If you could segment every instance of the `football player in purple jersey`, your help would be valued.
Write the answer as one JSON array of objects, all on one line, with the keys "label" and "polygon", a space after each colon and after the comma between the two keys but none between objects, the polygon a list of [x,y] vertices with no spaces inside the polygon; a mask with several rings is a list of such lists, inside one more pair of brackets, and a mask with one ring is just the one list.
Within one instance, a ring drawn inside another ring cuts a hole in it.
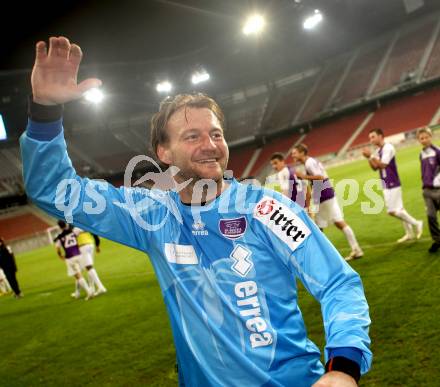
[{"label": "football player in purple jersey", "polygon": [[432,131],[427,127],[422,127],[417,132],[417,139],[423,148],[420,153],[421,172],[423,188],[423,198],[424,198],[429,228],[433,242],[428,251],[431,253],[437,252],[440,247],[440,231],[437,219],[437,212],[440,208],[440,148],[432,143]]},{"label": "football player in purple jersey", "polygon": [[[57,221],[61,231],[61,232],[54,240],[58,255],[66,264],[68,276],[75,277],[76,285],[85,290],[86,294],[86,300],[90,299],[94,294],[83,277],[81,273],[80,265],[81,253],[78,245],[77,236],[71,226],[62,220]],[[75,294],[74,298],[78,298],[76,294]]]},{"label": "football player in purple jersey", "polygon": [[313,158],[308,155],[308,147],[304,144],[298,144],[292,150],[291,154],[294,161],[305,165],[306,174],[297,172],[297,176],[301,179],[310,180],[312,184],[312,195],[314,204],[319,206],[318,211],[315,217],[315,221],[319,228],[322,230],[333,223],[337,228],[343,232],[351,248],[351,253],[345,258],[348,262],[353,259],[358,259],[363,257],[363,252],[359,245],[353,230],[345,221],[340,207],[337,201],[333,187],[331,185],[326,171],[322,164],[317,159]]},{"label": "football player in purple jersey", "polygon": [[310,200],[310,194],[308,191],[308,187],[307,183],[299,179],[294,168],[290,165],[286,165],[283,154],[277,152],[272,155],[270,161],[272,167],[277,173],[275,175],[278,183],[280,184],[281,192],[302,207],[308,209]]},{"label": "football player in purple jersey", "polygon": [[402,192],[400,180],[398,173],[395,155],[396,153],[394,146],[390,143],[385,142],[383,129],[377,128],[369,132],[369,142],[377,148],[374,153],[368,148],[363,149],[362,153],[368,160],[370,167],[374,170],[379,170],[380,177],[382,181],[384,199],[388,214],[401,220],[405,231],[405,235],[396,241],[400,243],[417,238],[420,239],[423,231],[423,221],[417,220],[406,211],[403,205]]}]

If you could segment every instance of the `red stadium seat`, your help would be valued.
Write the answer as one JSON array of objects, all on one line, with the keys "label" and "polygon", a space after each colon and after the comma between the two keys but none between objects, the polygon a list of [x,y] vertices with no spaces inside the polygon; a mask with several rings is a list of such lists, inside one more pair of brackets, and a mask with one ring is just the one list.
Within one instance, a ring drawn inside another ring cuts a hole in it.
[{"label": "red stadium seat", "polygon": [[50,225],[35,215],[31,213],[27,213],[18,215],[5,217],[0,219],[0,234],[6,241],[24,237],[32,235],[39,232],[45,231]]},{"label": "red stadium seat", "polygon": [[428,125],[436,113],[440,106],[440,88],[433,89],[386,102],[380,107],[368,124],[355,140],[351,146],[353,148],[362,144],[368,143],[368,133],[371,129],[378,128],[382,128],[386,136],[415,129],[424,125]]},{"label": "red stadium seat", "polygon": [[303,141],[309,148],[310,155],[315,157],[331,153],[337,153],[348,140],[353,133],[361,124],[368,114],[365,110],[361,112],[355,113],[337,118],[316,127],[309,132]]}]

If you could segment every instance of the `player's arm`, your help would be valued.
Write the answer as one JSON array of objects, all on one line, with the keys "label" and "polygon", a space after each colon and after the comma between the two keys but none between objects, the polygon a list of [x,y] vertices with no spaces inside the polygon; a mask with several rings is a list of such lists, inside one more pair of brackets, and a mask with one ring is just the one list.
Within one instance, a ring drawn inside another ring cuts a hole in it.
[{"label": "player's arm", "polygon": [[[98,79],[89,79],[77,84],[77,74],[82,55],[80,47],[71,43],[65,38],[51,38],[48,52],[44,41],[36,44],[36,59],[31,78],[32,82],[33,99],[30,103],[30,117],[26,131],[20,138],[24,180],[27,194],[35,204],[56,218],[66,220],[85,230],[100,234],[108,238],[133,247],[149,245],[145,239],[150,235],[140,228],[125,206],[129,200],[132,208],[137,200],[145,199],[143,192],[122,187],[117,189],[109,184],[79,177],[76,173],[68,156],[63,134],[62,119],[62,104],[80,97],[89,88],[101,85]],[[71,192],[68,205],[64,206],[66,192]]]},{"label": "player's arm", "polygon": [[[327,383],[329,379],[335,377],[339,379],[337,372],[341,372],[350,376],[353,380],[349,379],[355,387],[355,381],[371,367],[372,356],[368,331],[370,323],[369,310],[360,277],[344,260],[326,237],[306,214],[295,205],[284,200],[283,204],[290,208],[296,215],[290,213],[287,217],[294,219],[297,234],[299,231],[306,236],[293,248],[272,233],[267,233],[274,251],[278,251],[279,257],[301,281],[307,289],[320,303],[323,317],[326,340],[325,354],[327,375],[333,376],[324,376],[322,382]],[[317,384],[322,387],[328,384]]]},{"label": "player's arm", "polygon": [[93,236],[95,244],[96,252],[99,253],[100,251],[100,240],[99,236],[93,233],[90,234]]},{"label": "player's arm", "polygon": [[61,244],[59,240],[55,240],[55,244],[56,250],[58,257],[62,260],[66,259],[65,258],[62,251]]},{"label": "player's arm", "polygon": [[388,165],[388,163],[386,163],[382,162],[379,158],[374,155],[369,148],[364,148],[362,151],[363,156],[367,159],[370,166],[372,170],[385,169]]},{"label": "player's arm", "polygon": [[305,174],[300,172],[296,172],[297,177],[303,180],[307,180],[311,181],[316,180],[323,180],[326,178],[323,176],[318,174],[314,175],[310,174]]},{"label": "player's arm", "polygon": [[310,209],[311,193],[311,188],[309,184],[305,183],[307,184],[304,184],[306,192],[305,201],[305,210],[306,208],[309,213]]},{"label": "player's arm", "polygon": [[56,249],[58,257],[62,260],[66,259],[65,258],[62,253],[62,250],[59,248]]},{"label": "player's arm", "polygon": [[277,174],[279,185],[280,183],[281,190],[284,195],[288,197],[289,195],[289,188],[290,188],[289,184],[291,183],[289,180],[290,176],[289,172],[287,168],[285,168]]},{"label": "player's arm", "polygon": [[389,165],[382,162],[382,161],[376,158],[372,157],[368,159],[368,161],[370,165],[373,170],[384,169]]},{"label": "player's arm", "polygon": [[292,254],[291,260],[299,278],[311,294],[320,302],[327,341],[325,349],[326,367],[327,372],[334,371],[342,371],[357,379],[370,368],[372,357],[368,332],[370,323],[369,310],[360,276],[346,263],[328,239],[316,226],[310,219],[301,214],[304,222],[311,231],[310,235],[297,252]]}]

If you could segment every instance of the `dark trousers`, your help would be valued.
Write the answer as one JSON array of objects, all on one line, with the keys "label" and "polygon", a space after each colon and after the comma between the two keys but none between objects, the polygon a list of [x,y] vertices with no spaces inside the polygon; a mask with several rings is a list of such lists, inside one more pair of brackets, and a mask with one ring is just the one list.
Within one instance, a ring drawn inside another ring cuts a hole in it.
[{"label": "dark trousers", "polygon": [[440,209],[440,188],[423,188],[423,195],[426,207],[426,211],[428,220],[429,228],[432,238],[435,242],[440,243],[440,231],[437,218],[437,213]]},{"label": "dark trousers", "polygon": [[15,270],[4,269],[4,272],[7,279],[12,289],[16,295],[19,295],[21,292],[16,278],[16,274]]}]

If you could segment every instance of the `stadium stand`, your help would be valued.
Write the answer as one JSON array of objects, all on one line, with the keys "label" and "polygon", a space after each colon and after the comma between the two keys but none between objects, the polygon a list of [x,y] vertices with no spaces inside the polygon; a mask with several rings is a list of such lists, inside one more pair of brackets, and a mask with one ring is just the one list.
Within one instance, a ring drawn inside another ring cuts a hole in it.
[{"label": "stadium stand", "polygon": [[16,214],[15,213],[4,215],[0,218],[0,233],[6,241],[27,237],[40,232],[44,232],[50,225],[43,220],[39,217],[30,212]]},{"label": "stadium stand", "polygon": [[263,169],[268,165],[271,155],[276,152],[280,152],[286,154],[289,150],[297,141],[301,136],[298,134],[294,134],[292,135],[284,136],[269,140],[267,144],[263,148],[250,172],[250,176],[256,176],[260,174]]},{"label": "stadium stand", "polygon": [[243,137],[252,136],[259,128],[266,106],[268,97],[267,92],[250,97],[242,96],[243,99],[237,103],[222,104],[225,113],[227,129],[225,133],[226,139],[229,142],[242,139]]},{"label": "stadium stand", "polygon": [[387,136],[415,129],[422,126],[430,124],[431,120],[437,112],[440,106],[440,87],[432,89],[385,102],[375,113],[372,119],[364,129],[353,142],[351,148],[354,148],[360,145],[368,142],[368,132],[372,129],[378,127],[382,128]]},{"label": "stadium stand", "polygon": [[263,121],[263,126],[266,133],[269,133],[289,127],[295,119],[304,102],[305,98],[310,91],[316,81],[316,74],[313,75],[274,89],[271,96],[270,102]]},{"label": "stadium stand", "polygon": [[367,115],[367,111],[363,111],[336,118],[311,129],[306,135],[302,142],[306,144],[309,148],[311,156],[315,157],[325,155],[331,153],[335,156],[338,152],[347,141],[352,133],[359,127]]},{"label": "stadium stand", "polygon": [[380,62],[384,56],[387,48],[390,42],[390,38],[388,36],[386,39],[382,39],[362,48],[358,54],[337,95],[334,101],[335,105],[342,107],[348,104],[355,102],[364,97],[372,80],[372,79],[378,68]]},{"label": "stadium stand", "polygon": [[15,148],[12,148],[7,150],[3,149],[0,152],[0,166],[1,164],[0,173],[0,179],[7,178],[9,178],[17,176],[21,174],[21,168],[12,158],[11,160],[10,154],[5,153],[7,152],[7,151],[12,153],[14,149]]},{"label": "stadium stand", "polygon": [[438,34],[436,39],[430,56],[423,75],[426,80],[429,80],[437,77],[440,76],[440,34]]},{"label": "stadium stand", "polygon": [[419,64],[435,25],[435,21],[431,20],[426,22],[405,31],[402,31],[392,50],[387,63],[381,74],[379,80],[374,89],[373,94],[376,94],[392,88],[413,78],[417,75],[417,71]]},{"label": "stadium stand", "polygon": [[250,145],[242,147],[231,149],[229,158],[228,169],[233,171],[233,176],[238,179],[241,178],[246,167],[250,161],[256,149],[255,145]]},{"label": "stadium stand", "polygon": [[335,88],[340,80],[348,61],[348,56],[344,54],[344,56],[337,58],[329,63],[323,71],[322,77],[319,82],[319,86],[313,90],[313,94],[309,100],[298,121],[299,122],[303,122],[308,121],[323,112],[330,103],[330,98]]},{"label": "stadium stand", "polygon": [[[136,152],[120,141],[107,130],[105,136],[104,136],[102,131],[95,132],[91,131],[76,133],[69,138],[73,146],[95,159],[97,163],[101,165],[108,172],[121,171],[125,168],[127,162],[117,165],[118,162],[128,160],[136,154]],[[83,160],[76,158],[74,164],[80,167],[89,164]]]},{"label": "stadium stand", "polygon": [[128,152],[126,153],[113,153],[109,156],[104,156],[97,159],[98,163],[104,166],[107,172],[112,174],[114,173],[124,171],[130,160],[130,159],[136,155],[134,152]]},{"label": "stadium stand", "polygon": [[112,131],[113,136],[119,141],[123,143],[126,147],[134,151],[138,154],[145,154],[147,148],[146,125],[142,128],[127,128],[123,131]]}]

